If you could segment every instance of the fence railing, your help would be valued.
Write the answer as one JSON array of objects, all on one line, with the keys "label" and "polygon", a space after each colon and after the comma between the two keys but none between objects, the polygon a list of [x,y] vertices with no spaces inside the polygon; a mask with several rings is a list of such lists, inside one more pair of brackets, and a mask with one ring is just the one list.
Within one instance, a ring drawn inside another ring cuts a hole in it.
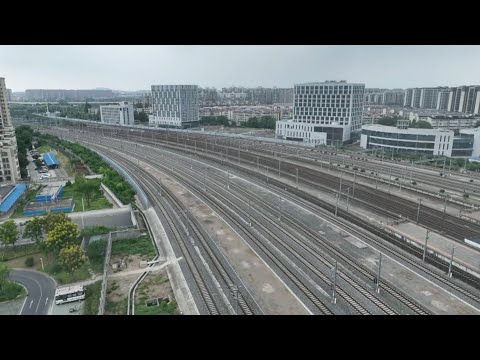
[{"label": "fence railing", "polygon": [[102,285],[101,289],[99,306],[98,311],[98,315],[104,315],[105,304],[106,300],[107,280],[108,265],[110,261],[111,254],[112,240],[111,232],[110,232],[108,237],[105,258],[104,267],[104,271],[102,279]]}]

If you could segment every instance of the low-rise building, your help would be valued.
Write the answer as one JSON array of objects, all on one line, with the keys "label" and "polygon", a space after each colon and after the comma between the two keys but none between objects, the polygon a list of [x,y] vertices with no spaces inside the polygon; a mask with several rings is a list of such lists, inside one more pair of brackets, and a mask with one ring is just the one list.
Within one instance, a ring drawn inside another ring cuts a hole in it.
[{"label": "low-rise building", "polygon": [[117,105],[110,105],[100,106],[101,122],[106,123],[112,124],[127,125],[134,125],[134,114],[133,105],[125,101],[126,102],[121,102]]},{"label": "low-rise building", "polygon": [[474,129],[462,130],[459,135],[455,135],[454,130],[436,129],[425,129],[415,128],[401,129],[396,127],[380,125],[363,125],[360,140],[360,147],[367,149],[382,149],[388,152],[408,152],[421,155],[456,157],[469,157],[480,151],[480,140]]}]

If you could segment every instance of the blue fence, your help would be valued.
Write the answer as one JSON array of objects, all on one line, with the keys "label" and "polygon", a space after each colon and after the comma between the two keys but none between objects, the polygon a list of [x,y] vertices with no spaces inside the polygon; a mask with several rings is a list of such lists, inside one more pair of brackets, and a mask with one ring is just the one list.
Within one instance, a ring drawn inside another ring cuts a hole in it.
[{"label": "blue fence", "polygon": [[57,192],[56,194],[38,195],[36,196],[35,201],[36,202],[49,202],[53,201],[52,196],[56,199],[60,199],[62,196],[64,192],[64,188],[62,185]]}]

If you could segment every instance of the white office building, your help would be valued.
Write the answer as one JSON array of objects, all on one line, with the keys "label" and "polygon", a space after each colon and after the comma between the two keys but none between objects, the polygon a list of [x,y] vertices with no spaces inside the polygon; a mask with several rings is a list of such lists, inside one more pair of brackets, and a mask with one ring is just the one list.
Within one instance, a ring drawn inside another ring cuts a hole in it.
[{"label": "white office building", "polygon": [[126,102],[121,102],[117,105],[110,105],[100,106],[101,122],[106,123],[112,124],[127,125],[134,125],[134,112],[133,105],[125,101]]},{"label": "white office building", "polygon": [[380,125],[363,125],[360,141],[360,147],[367,149],[378,149],[386,153],[397,152],[407,152],[420,155],[435,156],[458,157],[470,157],[480,153],[480,130],[472,129],[462,129],[457,136],[453,130],[439,129],[405,128],[400,129],[396,127]]},{"label": "white office building", "polygon": [[195,126],[199,123],[198,85],[152,85],[151,89],[152,103],[152,113],[149,117],[150,126],[173,127],[179,127],[179,128]]},{"label": "white office building", "polygon": [[364,103],[365,99],[364,93],[366,85],[349,83],[345,81],[328,81],[321,83],[296,84],[294,90],[293,119],[284,121],[276,121],[276,137],[288,140],[319,144],[334,145],[346,142],[359,135],[361,129]]},{"label": "white office building", "polygon": [[15,131],[11,121],[7,100],[7,91],[4,78],[0,76],[0,153],[1,157],[0,168],[0,184],[15,184],[21,177],[18,159],[17,141],[16,140]]}]

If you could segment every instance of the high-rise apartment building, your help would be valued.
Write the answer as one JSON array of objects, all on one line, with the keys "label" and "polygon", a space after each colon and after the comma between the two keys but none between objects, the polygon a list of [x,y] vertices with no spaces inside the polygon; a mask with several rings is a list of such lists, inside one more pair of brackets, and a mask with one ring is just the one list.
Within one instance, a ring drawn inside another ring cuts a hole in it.
[{"label": "high-rise apartment building", "polygon": [[134,125],[134,111],[132,103],[126,102],[121,102],[117,105],[110,105],[100,106],[101,122],[106,123],[112,124],[127,125]]},{"label": "high-rise apartment building", "polygon": [[294,99],[293,120],[277,121],[276,130],[277,137],[289,140],[308,142],[319,144],[337,144],[349,141],[353,137],[359,134],[361,128],[364,103],[365,84],[348,83],[344,81],[328,81],[321,83],[310,83],[294,85]]},{"label": "high-rise apartment building", "polygon": [[452,88],[445,87],[427,88],[414,88],[406,90],[405,97],[404,106],[413,108],[432,109],[441,110],[451,112],[467,113],[478,114],[480,110],[480,86],[461,86]]},{"label": "high-rise apartment building", "polygon": [[190,127],[198,124],[199,118],[198,85],[152,85],[152,115],[149,116],[149,124],[155,126],[178,127]]},{"label": "high-rise apartment building", "polygon": [[7,91],[4,78],[0,77],[0,153],[1,157],[0,170],[0,184],[15,184],[21,177],[18,159],[18,153],[17,144],[14,127],[11,122],[10,114],[7,101]]}]

